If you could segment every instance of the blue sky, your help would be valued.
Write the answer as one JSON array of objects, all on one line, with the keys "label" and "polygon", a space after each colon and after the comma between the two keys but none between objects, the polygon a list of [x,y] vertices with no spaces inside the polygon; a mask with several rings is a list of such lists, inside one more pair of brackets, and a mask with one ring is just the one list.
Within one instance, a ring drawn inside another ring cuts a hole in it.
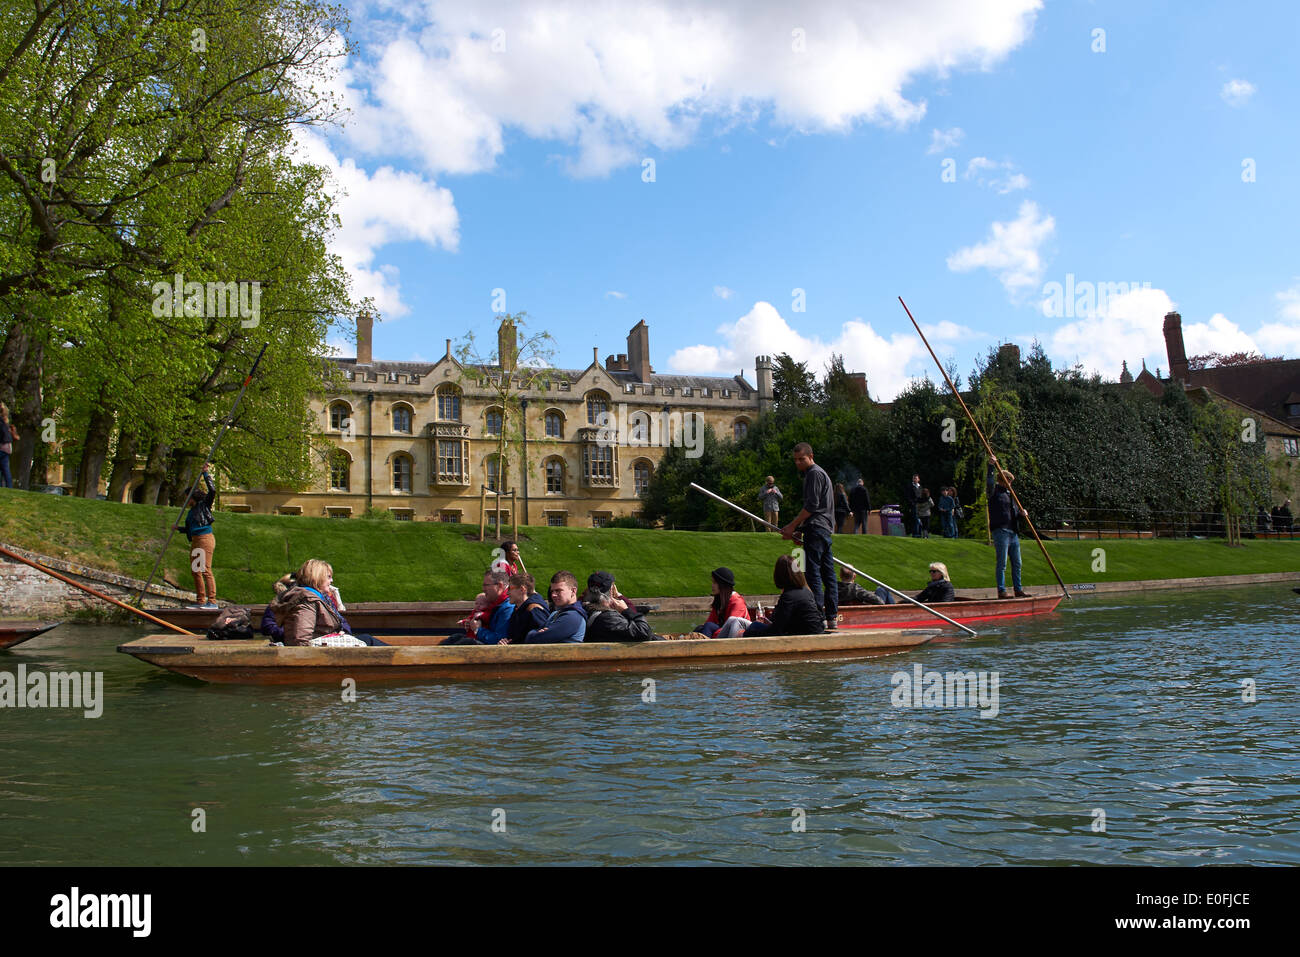
[{"label": "blue sky", "polygon": [[[834,350],[885,400],[932,366],[895,297],[904,296],[942,357],[954,357],[963,374],[996,343],[1041,341],[1053,361],[1117,377],[1121,362],[1167,367],[1160,327],[1170,307],[1182,313],[1188,352],[1258,350],[1269,355],[1300,356],[1300,130],[1294,46],[1300,15],[1290,3],[1148,3],[933,0],[923,3],[400,3],[353,1],[352,53],[333,84],[352,114],[344,130],[303,137],[304,155],[333,169],[344,197],[337,245],[358,293],[379,304],[375,358],[436,360],[446,338],[494,329],[493,289],[558,340],[557,364],[571,368],[625,349],[626,331],[645,318],[656,372],[752,376],[755,354],[786,351],[820,369]],[[1051,286],[1111,283],[1103,300],[1051,304]]]}]

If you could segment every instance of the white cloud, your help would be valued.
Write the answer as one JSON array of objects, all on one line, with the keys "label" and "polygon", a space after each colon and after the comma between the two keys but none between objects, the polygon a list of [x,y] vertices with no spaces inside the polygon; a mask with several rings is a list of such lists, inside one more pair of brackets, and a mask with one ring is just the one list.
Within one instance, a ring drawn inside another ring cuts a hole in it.
[{"label": "white cloud", "polygon": [[[870,324],[858,318],[843,323],[837,336],[831,341],[800,335],[770,302],[758,301],[749,312],[735,321],[717,328],[716,345],[696,344],[677,350],[669,359],[669,369],[680,374],[707,374],[730,375],[741,369],[751,370],[756,355],[788,353],[796,360],[806,362],[820,378],[833,353],[842,354],[846,370],[866,373],[870,394],[877,400],[891,400],[914,378],[930,371],[931,359],[918,337],[909,332],[893,334],[887,338],[876,332]],[[938,325],[939,338],[952,338],[966,330],[945,320]],[[905,371],[910,365],[912,374]]]},{"label": "white cloud", "polygon": [[730,299],[734,294],[734,290],[722,285],[715,285],[713,291],[716,296],[724,300]]},{"label": "white cloud", "polygon": [[954,127],[947,130],[932,129],[930,145],[927,150],[927,155],[937,154],[958,146],[964,137],[964,131],[958,127]]},{"label": "white cloud", "polygon": [[1087,372],[1095,372],[1110,380],[1118,379],[1123,362],[1127,361],[1133,374],[1139,373],[1143,358],[1153,372],[1159,367],[1168,368],[1163,332],[1163,316],[1176,308],[1165,290],[1140,288],[1107,299],[1093,314],[1065,324],[1046,338],[1046,349],[1053,358],[1070,365],[1079,361]]},{"label": "white cloud", "polygon": [[1240,79],[1233,79],[1225,83],[1220,92],[1220,96],[1229,106],[1240,107],[1246,104],[1256,91],[1255,86],[1248,81]]},{"label": "white cloud", "polygon": [[1226,354],[1241,352],[1256,352],[1260,351],[1255,339],[1221,313],[1216,313],[1205,323],[1183,323],[1183,330],[1185,350],[1188,358],[1214,352]]},{"label": "white cloud", "polygon": [[441,0],[376,7],[363,32],[366,59],[349,65],[347,96],[361,120],[350,134],[358,148],[378,156],[411,156],[432,174],[490,169],[505,148],[507,129],[572,147],[567,168],[576,175],[602,175],[642,157],[647,149],[668,150],[686,145],[700,130],[770,116],[777,125],[798,133],[845,131],[862,122],[902,128],[923,117],[926,103],[908,99],[903,90],[920,75],[946,76],[955,69],[988,69],[1027,40],[1042,0],[938,0],[905,6],[890,0],[866,0],[851,7],[824,2],[793,9],[777,0],[703,2],[656,0],[637,5],[583,3],[578,0],[487,0],[472,4]]},{"label": "white cloud", "polygon": [[608,298],[613,298],[621,300],[625,300],[628,295],[624,292],[612,290],[606,292],[605,295]]},{"label": "white cloud", "polygon": [[983,268],[993,271],[1014,301],[1040,285],[1045,268],[1039,249],[1054,233],[1055,223],[1051,215],[1041,214],[1036,203],[1025,199],[1020,206],[1016,220],[992,223],[988,237],[984,242],[962,248],[948,257],[947,264],[951,271],[962,272]]},{"label": "white cloud", "polygon": [[[997,162],[981,156],[970,160],[963,175],[965,179],[974,179],[981,186],[987,186],[1002,195],[1021,189],[1029,188],[1030,182],[1025,174],[1011,171],[1015,169],[1015,164],[1009,161]],[[984,175],[988,173],[993,174],[1006,172],[1006,175]]]},{"label": "white cloud", "polygon": [[316,133],[307,130],[296,136],[299,158],[326,169],[340,189],[335,194],[340,227],[332,236],[330,250],[339,256],[351,279],[354,298],[372,297],[381,316],[389,320],[407,314],[411,308],[401,300],[398,269],[390,265],[375,265],[376,252],[392,242],[418,240],[430,247],[456,251],[459,240],[459,219],[451,192],[420,175],[384,166],[370,174],[351,159],[340,160],[328,143]]}]

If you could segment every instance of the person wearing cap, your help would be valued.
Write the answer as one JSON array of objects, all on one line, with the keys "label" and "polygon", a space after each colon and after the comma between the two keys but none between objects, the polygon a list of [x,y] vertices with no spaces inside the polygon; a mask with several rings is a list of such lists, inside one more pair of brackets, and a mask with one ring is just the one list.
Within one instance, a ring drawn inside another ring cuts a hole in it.
[{"label": "person wearing cap", "polygon": [[694,630],[711,638],[739,637],[751,623],[747,606],[743,597],[734,590],[735,580],[733,571],[725,566],[713,570],[711,577],[712,595],[711,611],[705,623]]},{"label": "person wearing cap", "polygon": [[618,590],[614,576],[610,573],[604,570],[595,572],[588,576],[587,585],[588,590],[594,589],[603,592],[607,592],[614,598],[621,600],[634,609],[636,603]]},{"label": "person wearing cap", "polygon": [[587,626],[584,642],[625,642],[663,640],[653,633],[643,614],[625,600],[613,594],[614,589],[604,590],[590,586],[580,599],[587,617]]},{"label": "person wearing cap", "polygon": [[1028,517],[1028,511],[1017,507],[1009,487],[1015,476],[1006,470],[999,471],[997,457],[993,456],[988,484],[989,526],[996,552],[996,581],[999,599],[1008,598],[1005,586],[1005,571],[1009,557],[1015,597],[1028,597],[1021,587],[1021,554],[1017,525],[1018,517]]},{"label": "person wearing cap", "polygon": [[941,562],[932,562],[929,567],[931,581],[922,592],[916,596],[916,601],[925,604],[955,601],[955,592],[945,564]]}]

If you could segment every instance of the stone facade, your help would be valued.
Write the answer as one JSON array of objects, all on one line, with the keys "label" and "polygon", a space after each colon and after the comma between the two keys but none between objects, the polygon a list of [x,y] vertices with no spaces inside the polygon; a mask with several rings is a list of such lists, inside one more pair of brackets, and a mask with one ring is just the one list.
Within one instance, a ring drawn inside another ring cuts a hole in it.
[{"label": "stone facade", "polygon": [[[325,396],[310,406],[318,427],[335,449],[323,462],[318,483],[308,491],[225,490],[222,507],[237,511],[357,518],[373,508],[390,510],[396,519],[479,523],[484,487],[503,489],[503,527],[514,521],[507,495],[513,489],[519,524],[591,527],[640,510],[640,494],[669,442],[691,444],[693,423],[706,421],[723,440],[743,434],[772,403],[771,358],[756,357],[757,388],[742,377],[671,376],[654,373],[649,362],[648,326],[642,320],[628,334],[628,353],[608,356],[602,366],[594,348],[592,364],[581,370],[556,370],[548,390],[525,390],[525,441],[511,441],[507,454],[509,475],[497,476],[498,435],[505,424],[495,391],[472,381],[447,342],[446,354],[435,363],[372,361],[370,322],[364,319],[358,325],[358,358],[334,360],[352,386],[349,394]],[[493,376],[513,375],[515,329],[505,321],[498,330],[498,355],[508,356],[505,365],[481,369]],[[494,521],[495,495],[487,495],[488,523]],[[616,431],[601,433],[601,423]]]},{"label": "stone facade", "polygon": [[[115,611],[114,606],[31,567],[8,559],[0,559],[0,617],[45,619],[93,616]],[[131,604],[144,582],[135,579],[72,563],[7,545],[9,549],[114,598]],[[150,607],[181,607],[194,601],[194,594],[156,583],[149,588]]]}]

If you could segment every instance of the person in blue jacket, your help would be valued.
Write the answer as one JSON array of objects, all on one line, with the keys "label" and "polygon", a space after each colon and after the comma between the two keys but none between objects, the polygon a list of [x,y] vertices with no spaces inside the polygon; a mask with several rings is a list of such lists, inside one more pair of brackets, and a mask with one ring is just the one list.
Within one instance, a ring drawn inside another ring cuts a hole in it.
[{"label": "person in blue jacket", "polygon": [[526,643],[576,643],[584,640],[587,621],[586,614],[578,601],[577,580],[574,574],[568,571],[559,571],[551,578],[550,597],[553,610],[544,627],[529,631],[525,639]]},{"label": "person in blue jacket", "polygon": [[508,596],[515,608],[508,625],[507,636],[500,644],[524,644],[528,633],[545,627],[552,611],[545,598],[536,592],[534,577],[530,574],[522,572],[510,576],[508,591]]}]

